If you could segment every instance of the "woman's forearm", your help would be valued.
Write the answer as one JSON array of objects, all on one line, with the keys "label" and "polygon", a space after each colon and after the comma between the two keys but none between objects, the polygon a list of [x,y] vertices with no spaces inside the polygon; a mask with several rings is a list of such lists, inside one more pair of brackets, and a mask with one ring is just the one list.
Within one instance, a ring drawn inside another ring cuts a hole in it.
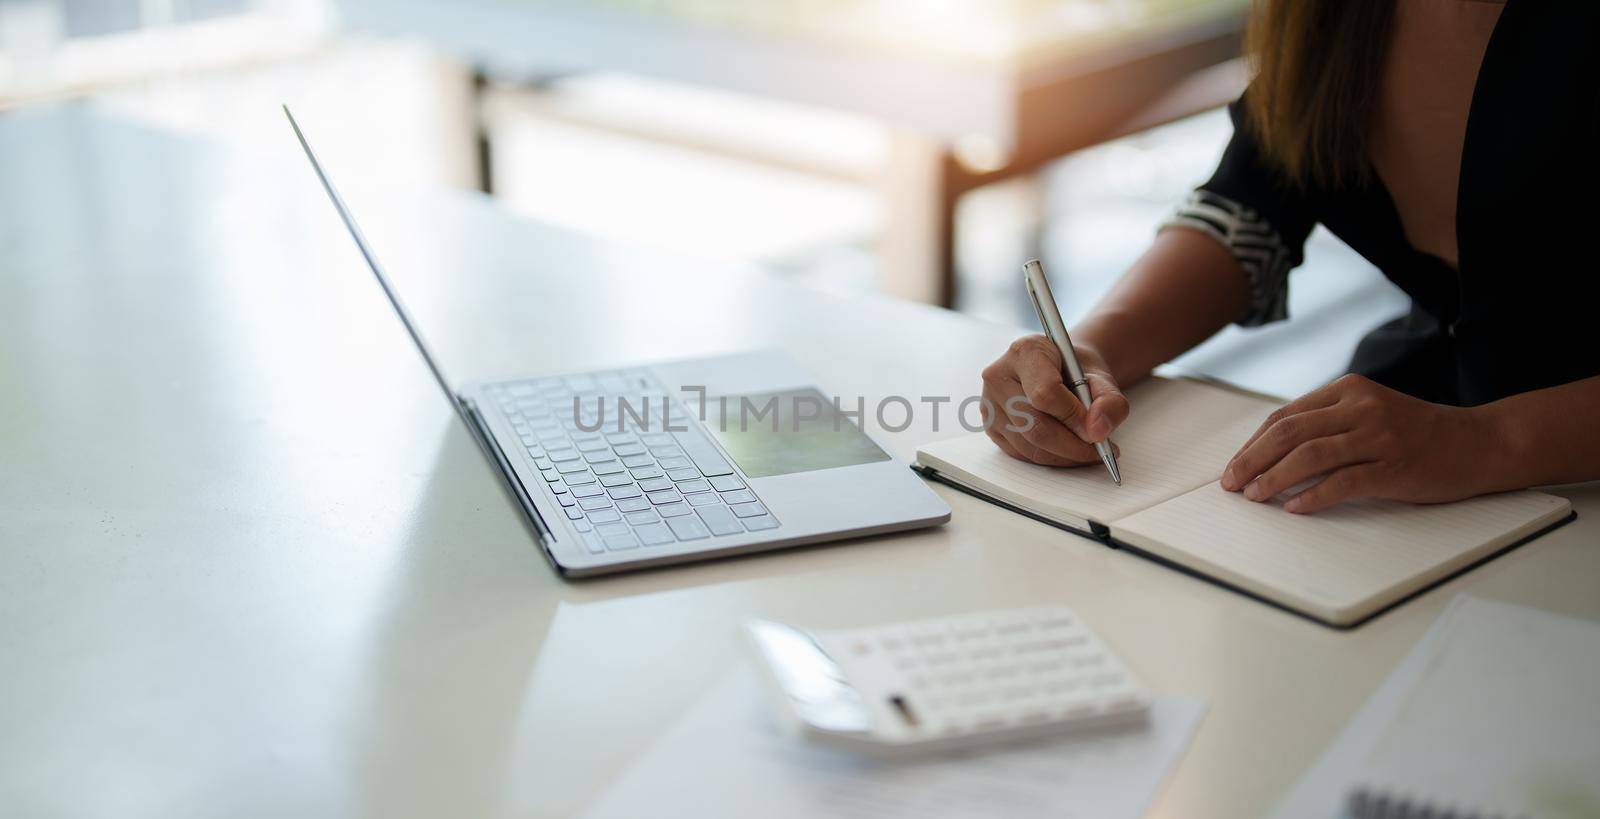
[{"label": "woman's forearm", "polygon": [[1491,451],[1497,453],[1485,467],[1493,470],[1490,476],[1493,490],[1509,490],[1533,486],[1576,482],[1600,479],[1600,377],[1593,377],[1558,386],[1519,394],[1476,408],[1487,419],[1494,438]]},{"label": "woman's forearm", "polygon": [[1215,240],[1191,229],[1176,227],[1161,231],[1150,249],[1141,256],[1084,320],[1071,331],[1075,342],[1093,346],[1106,360],[1118,384],[1131,385],[1149,374],[1152,369],[1201,343],[1244,312],[1250,294],[1246,277],[1235,258]]}]

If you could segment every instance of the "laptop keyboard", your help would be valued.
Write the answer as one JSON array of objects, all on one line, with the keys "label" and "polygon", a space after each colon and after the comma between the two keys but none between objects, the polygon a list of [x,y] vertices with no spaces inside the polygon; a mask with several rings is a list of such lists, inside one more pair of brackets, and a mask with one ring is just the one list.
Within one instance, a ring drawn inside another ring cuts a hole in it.
[{"label": "laptop keyboard", "polygon": [[778,521],[686,413],[645,370],[630,370],[498,383],[488,388],[540,472],[551,497],[558,502],[592,554],[654,547],[779,528]]}]

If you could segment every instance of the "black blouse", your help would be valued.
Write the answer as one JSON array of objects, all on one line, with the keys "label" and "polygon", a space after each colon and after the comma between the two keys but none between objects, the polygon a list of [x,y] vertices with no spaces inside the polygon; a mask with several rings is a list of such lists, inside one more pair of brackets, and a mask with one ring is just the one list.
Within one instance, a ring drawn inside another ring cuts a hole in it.
[{"label": "black blouse", "polygon": [[1376,266],[1413,299],[1409,314],[1379,326],[1358,345],[1349,368],[1394,388],[1431,401],[1467,406],[1600,374],[1600,168],[1600,3],[1595,0],[1508,0],[1486,49],[1467,121],[1456,211],[1459,270],[1409,244],[1389,193],[1373,173],[1367,186],[1336,191],[1291,189],[1262,161],[1258,147],[1240,123],[1239,103],[1230,108],[1237,129],[1213,177],[1201,187],[1177,220],[1201,227],[1227,241],[1252,278],[1252,310],[1240,323],[1251,324],[1284,318],[1285,272],[1299,262],[1304,241],[1319,222]]}]

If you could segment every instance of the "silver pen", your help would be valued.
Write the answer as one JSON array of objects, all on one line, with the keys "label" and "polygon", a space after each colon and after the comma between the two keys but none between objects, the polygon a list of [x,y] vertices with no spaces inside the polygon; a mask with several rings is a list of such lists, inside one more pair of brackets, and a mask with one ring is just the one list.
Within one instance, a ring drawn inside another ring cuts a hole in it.
[{"label": "silver pen", "polygon": [[[1063,375],[1068,385],[1087,410],[1093,399],[1084,373],[1078,361],[1041,264],[1038,260],[1031,260],[1024,264],[1024,278],[1028,294],[1046,335],[1057,348],[1063,363]],[[1119,487],[1122,483],[1117,463],[1110,440],[1106,439],[1093,445],[1113,480]]]}]

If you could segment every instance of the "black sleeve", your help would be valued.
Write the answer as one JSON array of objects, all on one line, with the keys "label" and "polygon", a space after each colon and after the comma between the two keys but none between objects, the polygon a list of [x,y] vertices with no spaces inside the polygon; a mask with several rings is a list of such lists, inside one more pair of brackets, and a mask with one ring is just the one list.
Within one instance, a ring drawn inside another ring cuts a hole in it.
[{"label": "black sleeve", "polygon": [[1242,104],[1237,101],[1228,107],[1235,131],[1212,177],[1194,192],[1163,227],[1179,226],[1198,230],[1221,242],[1239,261],[1250,281],[1251,305],[1237,320],[1240,325],[1253,326],[1287,318],[1287,273],[1302,262],[1304,242],[1315,224],[1305,194],[1289,185],[1264,159],[1257,143],[1242,122]]}]

